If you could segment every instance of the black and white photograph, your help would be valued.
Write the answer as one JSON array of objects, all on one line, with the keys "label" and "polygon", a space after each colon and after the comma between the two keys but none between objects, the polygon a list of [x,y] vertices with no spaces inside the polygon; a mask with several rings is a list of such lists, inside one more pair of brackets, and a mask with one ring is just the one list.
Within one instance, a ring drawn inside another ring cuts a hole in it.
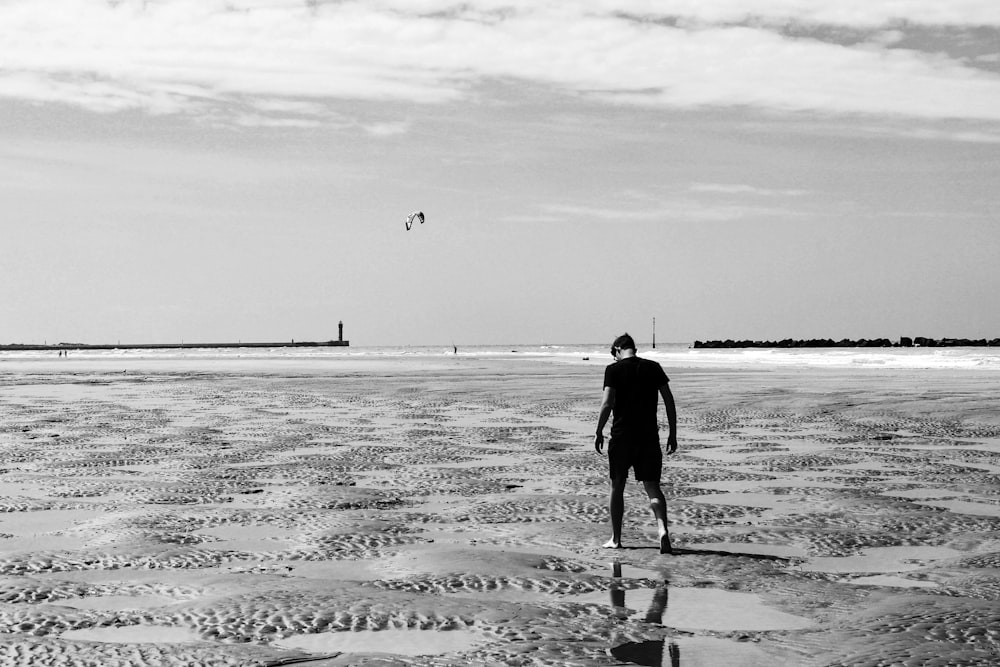
[{"label": "black and white photograph", "polygon": [[0,667],[504,667],[800,667],[997,667],[1000,659],[1000,2],[988,0],[0,0]]}]

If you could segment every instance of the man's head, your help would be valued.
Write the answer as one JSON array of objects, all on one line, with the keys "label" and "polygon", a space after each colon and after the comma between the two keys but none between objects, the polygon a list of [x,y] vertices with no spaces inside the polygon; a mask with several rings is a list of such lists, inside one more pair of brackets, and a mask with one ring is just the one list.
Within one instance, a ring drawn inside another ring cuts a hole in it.
[{"label": "man's head", "polygon": [[625,333],[616,338],[612,346],[611,351],[612,356],[617,358],[617,355],[623,350],[631,350],[634,354],[636,350],[635,342],[629,334]]}]

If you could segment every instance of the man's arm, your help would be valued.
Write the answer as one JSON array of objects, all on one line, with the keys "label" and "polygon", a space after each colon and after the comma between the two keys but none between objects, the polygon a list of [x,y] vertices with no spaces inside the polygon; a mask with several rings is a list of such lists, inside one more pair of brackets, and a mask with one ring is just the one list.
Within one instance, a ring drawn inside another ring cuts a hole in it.
[{"label": "man's arm", "polygon": [[677,449],[677,414],[674,399],[668,383],[666,383],[660,387],[659,391],[665,405],[668,419],[669,430],[667,442],[667,453],[672,455]]},{"label": "man's arm", "polygon": [[601,404],[597,429],[595,437],[595,448],[598,453],[602,453],[603,449],[604,439],[603,430],[613,410],[615,399],[615,388],[605,386]]}]

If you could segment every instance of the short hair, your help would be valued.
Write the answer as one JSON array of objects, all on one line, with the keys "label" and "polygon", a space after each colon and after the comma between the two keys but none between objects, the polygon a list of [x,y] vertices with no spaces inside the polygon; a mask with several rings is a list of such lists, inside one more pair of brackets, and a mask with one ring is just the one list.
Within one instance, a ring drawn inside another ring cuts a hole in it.
[{"label": "short hair", "polygon": [[616,338],[613,344],[613,347],[621,349],[630,349],[634,351],[637,349],[634,340],[628,333],[624,333]]}]

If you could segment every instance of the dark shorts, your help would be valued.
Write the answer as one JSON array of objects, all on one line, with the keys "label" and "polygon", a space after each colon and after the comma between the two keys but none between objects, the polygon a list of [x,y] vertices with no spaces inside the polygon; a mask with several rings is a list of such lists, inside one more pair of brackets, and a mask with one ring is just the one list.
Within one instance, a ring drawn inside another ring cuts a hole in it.
[{"label": "dark shorts", "polygon": [[618,479],[627,478],[630,467],[633,471],[636,481],[648,481],[659,482],[661,477],[662,459],[662,452],[658,442],[639,446],[629,442],[620,442],[612,438],[608,446],[608,456],[611,479]]}]

